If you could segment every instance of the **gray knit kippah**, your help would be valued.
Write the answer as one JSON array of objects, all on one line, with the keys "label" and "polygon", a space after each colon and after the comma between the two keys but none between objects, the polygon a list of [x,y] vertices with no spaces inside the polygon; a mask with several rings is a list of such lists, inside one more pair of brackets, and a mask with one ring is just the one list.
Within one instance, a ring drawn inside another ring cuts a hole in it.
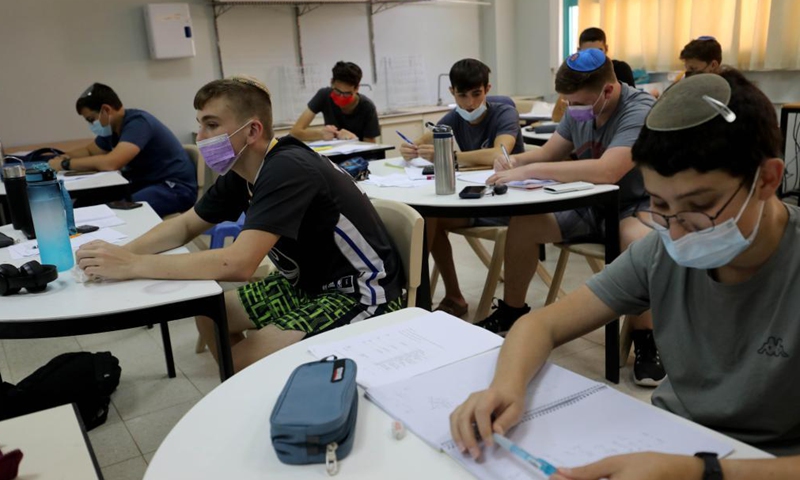
[{"label": "gray knit kippah", "polygon": [[729,123],[735,121],[736,115],[727,106],[731,96],[731,89],[729,83],[719,75],[713,74],[698,74],[681,80],[666,90],[652,108],[646,120],[646,125],[650,130],[659,131],[673,131],[691,128],[702,124],[720,115]]}]

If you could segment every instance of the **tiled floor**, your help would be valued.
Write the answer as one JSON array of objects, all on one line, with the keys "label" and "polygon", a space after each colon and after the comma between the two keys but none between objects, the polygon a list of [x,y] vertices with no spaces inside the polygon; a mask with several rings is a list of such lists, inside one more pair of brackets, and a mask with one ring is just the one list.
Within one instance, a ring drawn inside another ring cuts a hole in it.
[{"label": "tiled floor", "polygon": [[[58,354],[71,351],[110,351],[121,361],[122,377],[118,390],[112,396],[113,407],[106,424],[88,433],[106,480],[141,479],[158,446],[178,420],[201,398],[219,384],[217,367],[209,353],[194,354],[196,331],[193,318],[170,323],[170,328],[177,369],[177,379],[167,379],[159,328],[148,330],[143,328],[85,336],[34,340],[5,340],[0,343],[0,374],[6,381],[17,382]],[[556,349],[552,358],[558,364],[596,380],[603,380],[604,358],[604,336],[600,330]],[[486,270],[461,237],[453,236],[453,243],[463,291],[470,304],[469,319],[473,314],[482,291]],[[563,285],[564,290],[569,291],[581,285],[590,276],[590,269],[582,257],[572,256]],[[630,380],[630,364],[622,372],[619,390],[649,402],[650,390],[637,387]],[[537,276],[529,289],[527,302],[534,307],[542,306],[547,289]],[[559,252],[550,246],[546,266],[552,273]],[[443,289],[441,285],[434,296],[435,304],[441,298]],[[502,296],[502,283],[496,293]]]}]

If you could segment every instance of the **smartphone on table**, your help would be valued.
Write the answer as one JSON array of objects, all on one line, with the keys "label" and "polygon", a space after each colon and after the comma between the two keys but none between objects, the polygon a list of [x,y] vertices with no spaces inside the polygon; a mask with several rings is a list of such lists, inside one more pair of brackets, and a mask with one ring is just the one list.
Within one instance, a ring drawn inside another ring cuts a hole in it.
[{"label": "smartphone on table", "polygon": [[141,207],[144,204],[137,202],[132,202],[121,200],[119,201],[114,201],[107,203],[107,206],[113,209],[125,210],[129,210]]},{"label": "smartphone on table", "polygon": [[477,199],[482,197],[486,193],[488,186],[468,186],[463,188],[459,194],[459,197],[463,199]]}]

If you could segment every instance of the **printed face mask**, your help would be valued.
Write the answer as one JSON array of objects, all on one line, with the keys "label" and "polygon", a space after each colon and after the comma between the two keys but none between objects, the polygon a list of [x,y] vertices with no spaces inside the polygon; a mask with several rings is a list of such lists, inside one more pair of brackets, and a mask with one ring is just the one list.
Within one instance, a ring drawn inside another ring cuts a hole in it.
[{"label": "printed face mask", "polygon": [[226,174],[233,166],[247,147],[247,144],[236,154],[231,143],[230,138],[237,133],[250,124],[253,121],[248,121],[231,134],[223,134],[196,142],[197,146],[204,160],[210,169],[220,175]]}]

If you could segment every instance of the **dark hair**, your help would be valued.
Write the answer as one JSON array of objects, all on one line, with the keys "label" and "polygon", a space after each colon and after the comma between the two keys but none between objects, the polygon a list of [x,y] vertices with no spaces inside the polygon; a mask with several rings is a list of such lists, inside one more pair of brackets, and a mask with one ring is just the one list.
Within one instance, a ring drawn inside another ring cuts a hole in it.
[{"label": "dark hair", "polygon": [[332,78],[330,82],[339,81],[358,88],[362,78],[362,71],[360,67],[354,63],[350,62],[338,61],[332,69]]},{"label": "dark hair", "polygon": [[735,122],[729,123],[719,116],[707,122],[692,128],[674,131],[653,131],[643,126],[639,136],[632,149],[632,156],[637,165],[650,168],[666,178],[689,169],[704,173],[714,170],[722,170],[751,182],[757,169],[764,159],[781,157],[783,139],[778,124],[775,109],[764,93],[735,69],[728,69],[718,74],[730,84],[732,92],[728,106],[736,115]]},{"label": "dark hair", "polygon": [[580,34],[579,41],[579,45],[588,42],[594,42],[599,41],[606,45],[607,40],[605,32],[601,29],[596,27],[591,27],[586,29]]},{"label": "dark hair", "polygon": [[482,87],[488,87],[489,83],[490,68],[481,61],[470,58],[457,61],[451,68],[449,75],[451,86],[455,91],[463,92]]},{"label": "dark hair", "polygon": [[558,94],[571,94],[581,90],[587,89],[595,91],[601,90],[605,84],[617,82],[613,67],[612,61],[607,57],[605,61],[600,67],[593,71],[589,72],[581,72],[571,69],[567,64],[566,59],[562,64],[557,72],[555,82],[555,89]]},{"label": "dark hair", "polygon": [[680,53],[680,60],[696,59],[708,63],[710,63],[715,60],[720,64],[722,61],[722,51],[720,43],[712,37],[704,36],[697,39],[693,40],[686,45]]},{"label": "dark hair", "polygon": [[265,138],[273,138],[272,110],[271,97],[266,87],[259,81],[251,77],[238,76],[226,79],[212,81],[201,88],[195,95],[193,105],[196,110],[200,110],[212,99],[224,97],[239,121],[251,117],[256,117],[260,120],[264,127]]},{"label": "dark hair", "polygon": [[76,102],[76,110],[79,115],[85,107],[94,112],[99,112],[103,105],[108,105],[117,111],[122,107],[122,103],[118,96],[109,86],[98,83],[94,83],[83,92]]}]

